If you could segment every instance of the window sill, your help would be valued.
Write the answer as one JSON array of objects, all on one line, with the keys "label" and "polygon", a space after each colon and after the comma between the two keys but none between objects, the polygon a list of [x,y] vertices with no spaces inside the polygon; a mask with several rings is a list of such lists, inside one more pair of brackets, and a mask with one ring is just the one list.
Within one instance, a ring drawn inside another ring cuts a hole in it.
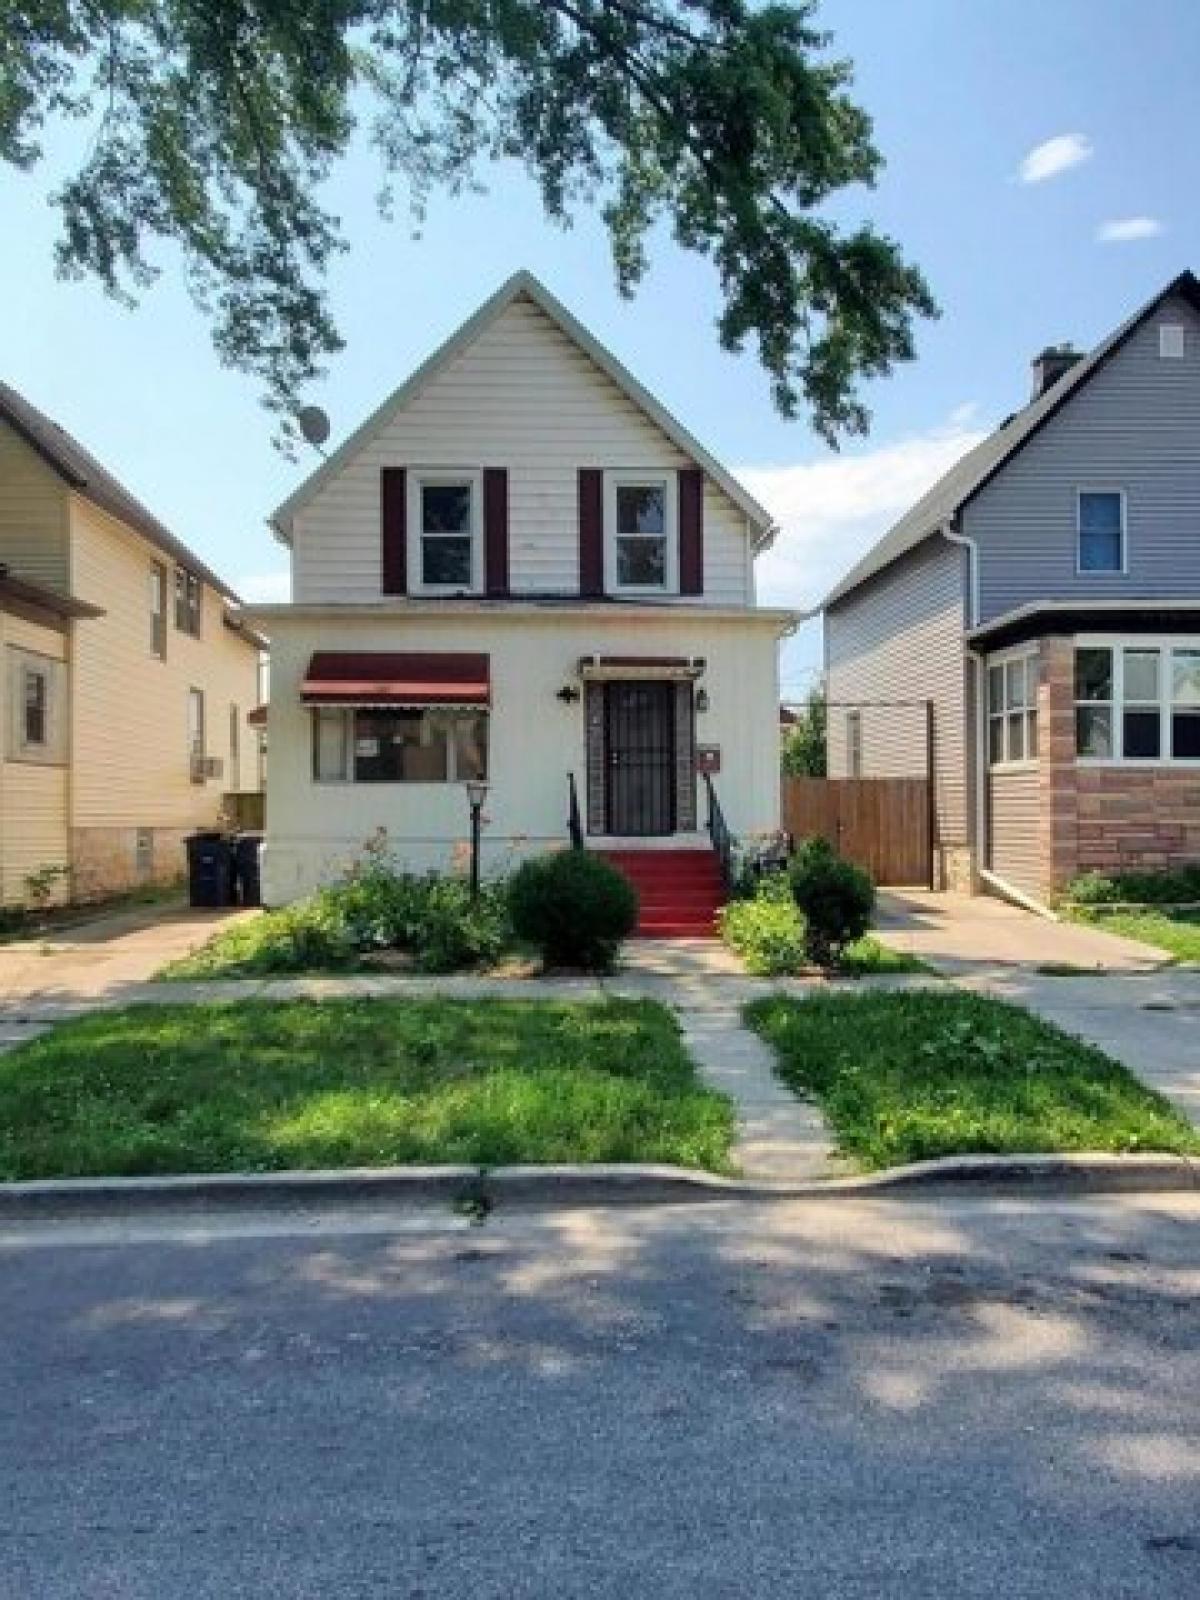
[{"label": "window sill", "polygon": [[1007,774],[1027,772],[1036,772],[1041,764],[1039,759],[1035,758],[1018,761],[993,762],[989,766],[989,771],[996,774]]},{"label": "window sill", "polygon": [[1191,758],[1183,757],[1134,758],[1116,757],[1088,757],[1076,755],[1076,765],[1087,768],[1148,769],[1158,770],[1169,769],[1195,770],[1200,768],[1200,757]]}]

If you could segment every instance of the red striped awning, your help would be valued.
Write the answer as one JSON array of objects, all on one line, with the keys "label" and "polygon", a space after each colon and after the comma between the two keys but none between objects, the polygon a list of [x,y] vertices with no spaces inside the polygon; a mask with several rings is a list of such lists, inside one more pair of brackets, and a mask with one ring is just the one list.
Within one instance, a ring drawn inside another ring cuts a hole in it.
[{"label": "red striped awning", "polygon": [[377,706],[487,706],[490,702],[490,663],[488,655],[464,653],[338,652],[321,651],[313,655],[300,689],[303,702],[314,705]]}]

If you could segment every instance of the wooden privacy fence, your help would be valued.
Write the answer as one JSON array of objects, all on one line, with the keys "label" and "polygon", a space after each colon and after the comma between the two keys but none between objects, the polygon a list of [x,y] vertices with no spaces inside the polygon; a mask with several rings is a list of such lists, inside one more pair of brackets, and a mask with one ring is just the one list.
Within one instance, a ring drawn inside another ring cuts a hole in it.
[{"label": "wooden privacy fence", "polygon": [[878,885],[932,884],[933,861],[930,786],[928,778],[854,778],[838,779],[786,776],[782,780],[782,820],[784,829],[796,840],[817,834],[826,838],[845,857],[866,869]]}]

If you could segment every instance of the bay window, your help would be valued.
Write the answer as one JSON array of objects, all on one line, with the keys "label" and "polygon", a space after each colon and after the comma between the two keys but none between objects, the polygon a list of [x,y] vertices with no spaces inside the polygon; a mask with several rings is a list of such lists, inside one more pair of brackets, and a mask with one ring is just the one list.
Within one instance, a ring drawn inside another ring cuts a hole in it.
[{"label": "bay window", "polygon": [[988,739],[989,763],[995,766],[1036,760],[1038,749],[1037,713],[1038,659],[1036,651],[1026,651],[990,661],[988,668]]},{"label": "bay window", "polygon": [[1077,756],[1082,760],[1141,762],[1200,761],[1200,640],[1144,639],[1079,643],[1075,651],[1074,686]]},{"label": "bay window", "polygon": [[398,707],[365,708],[315,707],[313,714],[313,773],[319,782],[394,783],[449,783],[486,778],[488,758],[488,715],[480,712]]}]

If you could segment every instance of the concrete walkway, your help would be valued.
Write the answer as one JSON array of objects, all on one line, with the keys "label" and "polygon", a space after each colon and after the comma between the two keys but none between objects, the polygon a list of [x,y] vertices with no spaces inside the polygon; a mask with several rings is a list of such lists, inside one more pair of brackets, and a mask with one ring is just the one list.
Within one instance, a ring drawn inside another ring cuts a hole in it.
[{"label": "concrete walkway", "polygon": [[[905,890],[881,892],[879,937],[886,943],[920,957],[962,987],[1008,999],[1107,1052],[1170,1100],[1200,1127],[1200,972],[1171,967],[1161,950],[1096,929],[1066,922],[1055,923],[992,898]],[[1084,968],[1072,975],[1052,975],[1047,968]]]}]

